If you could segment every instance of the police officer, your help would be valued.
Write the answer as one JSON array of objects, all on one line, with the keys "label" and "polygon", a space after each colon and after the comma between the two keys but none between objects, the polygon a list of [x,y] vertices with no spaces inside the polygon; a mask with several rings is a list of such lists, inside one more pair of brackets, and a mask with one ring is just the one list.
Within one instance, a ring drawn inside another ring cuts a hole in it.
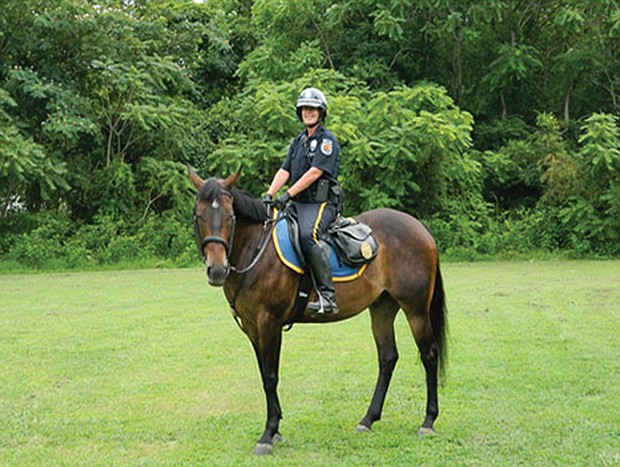
[{"label": "police officer", "polygon": [[339,165],[340,147],[334,135],[323,126],[327,113],[327,102],[323,93],[317,88],[307,88],[302,91],[298,98],[296,106],[297,116],[306,128],[290,143],[285,160],[275,175],[264,199],[268,203],[290,178],[290,187],[273,201],[273,206],[280,210],[292,199],[299,225],[301,246],[306,258],[306,263],[312,270],[318,287],[319,301],[310,303],[307,307],[320,314],[338,313],[329,259],[329,246],[325,241],[328,227],[335,219],[339,210],[341,191],[337,182]]}]

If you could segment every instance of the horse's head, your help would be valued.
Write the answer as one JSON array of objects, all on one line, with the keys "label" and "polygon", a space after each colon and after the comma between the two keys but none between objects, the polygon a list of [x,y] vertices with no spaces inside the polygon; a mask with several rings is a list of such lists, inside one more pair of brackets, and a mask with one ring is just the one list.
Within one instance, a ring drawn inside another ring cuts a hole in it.
[{"label": "horse's head", "polygon": [[206,180],[201,179],[190,166],[189,171],[189,177],[198,190],[195,203],[194,220],[196,242],[203,259],[206,268],[206,272],[210,285],[217,286],[223,285],[230,271],[229,255],[232,249],[235,230],[235,214],[233,208],[232,188],[238,180],[240,173],[237,172],[225,179],[210,178]]}]

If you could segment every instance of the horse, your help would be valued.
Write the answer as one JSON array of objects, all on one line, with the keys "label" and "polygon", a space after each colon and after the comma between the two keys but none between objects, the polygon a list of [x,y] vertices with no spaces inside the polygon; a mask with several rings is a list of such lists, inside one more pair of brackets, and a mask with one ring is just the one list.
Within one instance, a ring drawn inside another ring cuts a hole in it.
[{"label": "horse", "polygon": [[[282,440],[279,428],[282,413],[277,391],[283,326],[290,320],[300,279],[299,273],[287,268],[278,257],[269,230],[270,218],[263,202],[236,186],[240,175],[238,171],[224,179],[212,177],[204,180],[188,166],[189,177],[197,190],[194,209],[196,243],[203,259],[209,284],[222,288],[237,322],[252,344],[256,356],[266,398],[267,414],[265,428],[253,451],[257,455],[272,454],[275,442]],[[424,435],[434,433],[434,423],[438,415],[438,375],[442,376],[447,353],[447,312],[436,244],[429,230],[411,215],[395,210],[384,208],[363,213],[355,218],[371,227],[379,246],[377,255],[367,266],[362,275],[354,280],[335,284],[339,313],[315,316],[308,309],[295,321],[301,323],[325,323],[348,319],[368,309],[379,362],[379,374],[368,410],[357,426],[356,431],[370,431],[374,422],[380,420],[386,394],[399,356],[395,340],[394,322],[399,310],[403,310],[413,335],[425,371],[427,396],[425,417],[418,433]],[[313,291],[309,299],[316,299]]]}]

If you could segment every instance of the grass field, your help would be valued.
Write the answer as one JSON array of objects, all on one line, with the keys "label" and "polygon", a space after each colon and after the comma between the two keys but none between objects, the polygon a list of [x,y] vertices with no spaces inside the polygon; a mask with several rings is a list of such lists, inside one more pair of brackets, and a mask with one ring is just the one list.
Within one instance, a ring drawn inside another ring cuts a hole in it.
[{"label": "grass field", "polygon": [[396,319],[400,357],[382,418],[370,433],[353,432],[369,403],[376,377],[377,363],[367,314],[335,325],[298,325],[285,335],[279,388],[284,415],[280,428],[284,437],[271,458],[256,458],[250,453],[265,423],[265,403],[251,346],[231,317],[221,291],[208,287],[202,270],[161,270],[0,276],[0,465],[536,465],[620,465],[620,261],[553,261],[533,262],[448,263],[443,265],[450,325],[448,378],[440,393],[440,415],[435,436],[418,439],[416,432],[424,414],[425,392],[422,368],[404,318]]}]

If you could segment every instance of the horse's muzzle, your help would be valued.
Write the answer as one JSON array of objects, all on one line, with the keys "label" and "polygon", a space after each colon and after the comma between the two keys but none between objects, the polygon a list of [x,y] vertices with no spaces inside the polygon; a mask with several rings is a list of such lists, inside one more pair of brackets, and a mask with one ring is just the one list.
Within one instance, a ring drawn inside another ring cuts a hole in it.
[{"label": "horse's muzzle", "polygon": [[223,286],[225,282],[228,275],[230,269],[228,266],[216,265],[206,265],[206,272],[210,286]]}]

